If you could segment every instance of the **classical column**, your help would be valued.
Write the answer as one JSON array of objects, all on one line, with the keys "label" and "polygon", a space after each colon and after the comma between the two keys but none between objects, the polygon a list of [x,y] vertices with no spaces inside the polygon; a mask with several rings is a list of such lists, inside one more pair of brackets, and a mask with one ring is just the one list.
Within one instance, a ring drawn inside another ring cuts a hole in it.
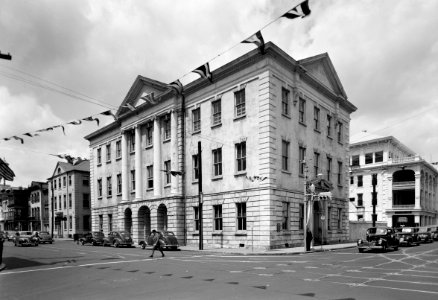
[{"label": "classical column", "polygon": [[158,116],[154,120],[153,144],[154,161],[153,166],[153,178],[154,184],[153,182],[154,190],[154,196],[161,196],[161,184],[162,180],[161,179],[162,175],[161,168],[162,170],[161,161],[161,134],[160,121]]},{"label": "classical column", "polygon": [[[415,175],[415,209],[420,209],[422,208],[421,197],[421,174],[418,172],[416,172]],[[426,194],[425,195],[426,197]]]},{"label": "classical column", "polygon": [[142,163],[141,142],[141,126],[136,124],[135,129],[135,199],[140,201],[143,197],[142,192],[143,191],[142,186]]},{"label": "classical column", "polygon": [[[177,112],[174,110],[172,110],[171,115],[171,140],[170,144],[171,150],[171,166],[170,166],[172,171],[178,171],[178,158],[177,125]],[[179,177],[177,176],[171,176],[171,193],[175,195],[178,191],[178,185]]]},{"label": "classical column", "polygon": [[129,152],[128,154],[127,138],[126,134],[127,134],[124,130],[122,133],[122,138],[121,142],[122,148],[122,168],[121,172],[122,184],[122,202],[127,201],[128,201],[129,197],[129,192],[128,194],[129,188],[129,184],[128,163],[128,158]]}]

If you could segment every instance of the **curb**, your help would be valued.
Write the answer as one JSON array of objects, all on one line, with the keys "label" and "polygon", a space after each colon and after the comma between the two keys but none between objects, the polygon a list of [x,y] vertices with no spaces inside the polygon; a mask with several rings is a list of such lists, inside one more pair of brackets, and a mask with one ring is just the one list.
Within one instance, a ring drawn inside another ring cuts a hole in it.
[{"label": "curb", "polygon": [[4,270],[6,267],[6,266],[3,262],[0,266],[0,271]]}]

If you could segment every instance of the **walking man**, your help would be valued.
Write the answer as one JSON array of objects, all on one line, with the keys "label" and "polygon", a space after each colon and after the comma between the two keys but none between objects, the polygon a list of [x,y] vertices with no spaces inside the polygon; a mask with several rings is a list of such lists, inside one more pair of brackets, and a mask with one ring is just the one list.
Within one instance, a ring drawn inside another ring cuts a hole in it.
[{"label": "walking man", "polygon": [[155,250],[159,250],[161,253],[163,258],[165,256],[162,249],[162,244],[164,244],[164,242],[163,237],[161,233],[158,233],[155,229],[153,230],[152,231],[152,235],[154,242],[152,253],[150,256],[152,258],[154,254]]}]

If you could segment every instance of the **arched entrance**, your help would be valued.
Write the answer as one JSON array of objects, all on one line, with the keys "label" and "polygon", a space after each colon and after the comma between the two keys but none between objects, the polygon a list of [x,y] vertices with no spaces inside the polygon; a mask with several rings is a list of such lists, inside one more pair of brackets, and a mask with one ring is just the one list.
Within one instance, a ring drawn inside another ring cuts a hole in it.
[{"label": "arched entrance", "polygon": [[130,208],[128,208],[125,210],[124,217],[124,230],[132,234],[132,212]]},{"label": "arched entrance", "polygon": [[168,225],[167,222],[167,208],[164,204],[160,204],[157,210],[157,230],[164,231],[162,230],[167,230]]},{"label": "arched entrance", "polygon": [[139,209],[138,214],[138,230],[137,232],[139,241],[140,240],[146,240],[146,237],[150,234],[151,230],[151,219],[150,210],[147,206],[143,206]]}]

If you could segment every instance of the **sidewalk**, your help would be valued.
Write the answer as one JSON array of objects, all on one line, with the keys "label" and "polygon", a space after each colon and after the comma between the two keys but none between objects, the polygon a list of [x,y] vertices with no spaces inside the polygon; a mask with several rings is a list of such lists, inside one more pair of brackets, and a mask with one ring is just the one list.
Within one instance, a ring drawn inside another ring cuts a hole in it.
[{"label": "sidewalk", "polygon": [[357,246],[356,241],[351,243],[346,243],[329,245],[315,246],[309,251],[305,251],[304,247],[298,247],[286,248],[263,250],[259,249],[245,248],[234,248],[230,249],[226,248],[219,248],[209,249],[199,250],[199,246],[180,246],[181,251],[196,251],[206,253],[226,254],[245,255],[288,255],[309,253],[318,252],[331,251],[339,249],[353,248]]}]

